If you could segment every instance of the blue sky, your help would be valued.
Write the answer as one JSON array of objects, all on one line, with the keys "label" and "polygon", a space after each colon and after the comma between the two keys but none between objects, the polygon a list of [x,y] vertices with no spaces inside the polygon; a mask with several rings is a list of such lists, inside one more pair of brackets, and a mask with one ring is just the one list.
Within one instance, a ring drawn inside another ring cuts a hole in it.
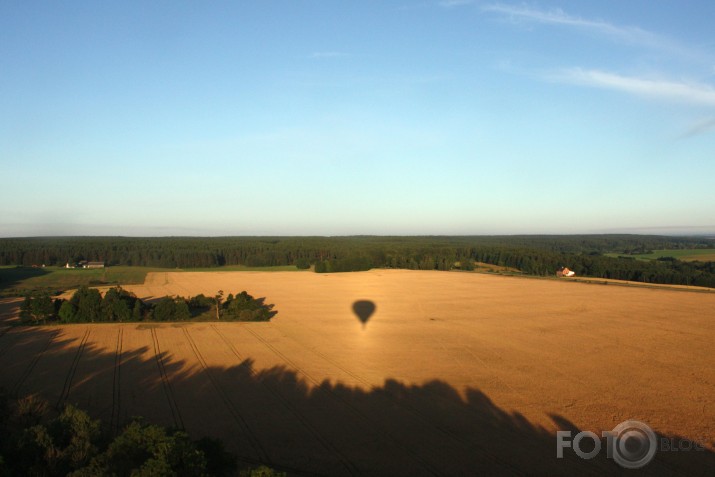
[{"label": "blue sky", "polygon": [[499,2],[462,0],[353,2],[267,0],[224,2],[1,2],[0,12],[0,236],[57,235],[289,235],[583,233],[715,233],[715,36],[712,32],[715,3],[630,1]]}]

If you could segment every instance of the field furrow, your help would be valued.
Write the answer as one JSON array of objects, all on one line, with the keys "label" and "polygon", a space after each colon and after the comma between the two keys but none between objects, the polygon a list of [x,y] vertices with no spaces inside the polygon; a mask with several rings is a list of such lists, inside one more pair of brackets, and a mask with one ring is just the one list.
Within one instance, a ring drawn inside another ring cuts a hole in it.
[{"label": "field furrow", "polygon": [[176,396],[173,389],[171,381],[167,373],[167,368],[165,363],[168,352],[162,352],[161,347],[156,332],[156,328],[152,327],[150,331],[152,337],[154,354],[161,380],[163,390],[167,400],[167,403],[172,414],[173,426],[180,429],[184,429],[184,424],[182,416],[176,400]]},{"label": "field furrow", "polygon": [[55,405],[56,410],[61,410],[70,393],[78,365],[84,351],[91,332],[90,328],[87,328],[78,345],[77,350],[66,377],[60,396]]},{"label": "field furrow", "polygon": [[[67,369],[61,361],[52,360],[47,366],[38,368],[38,364],[53,345],[57,347],[63,346],[55,341],[56,337],[61,334],[59,330],[52,330],[45,339],[43,345],[31,359],[22,372],[14,384],[12,395],[20,398],[26,394],[39,394],[45,396],[50,400],[55,399],[57,395],[51,387],[55,380],[47,379],[54,376],[57,369],[62,370]],[[23,387],[27,384],[27,388]]]},{"label": "field furrow", "polygon": [[[172,410],[167,400],[166,394],[155,351],[152,328],[144,325],[121,325],[125,328],[122,338],[122,357],[120,381],[121,395],[121,406],[117,422],[121,425],[134,416],[151,416],[153,422],[166,426],[175,426]],[[116,344],[116,335],[107,343],[109,350],[104,354],[106,358],[104,366],[113,371],[114,358],[116,351],[112,349]],[[110,389],[113,380],[110,372],[105,385]]]},{"label": "field furrow", "polygon": [[[326,453],[336,459],[348,474],[355,475],[358,470],[357,466],[346,457],[330,440],[325,438],[311,421],[298,408],[295,402],[270,380],[263,380],[263,372],[259,376],[253,368],[248,368],[252,377],[263,385],[303,426],[306,431],[320,444],[325,452],[316,452],[315,444],[310,438],[300,435],[293,447],[303,456],[307,455],[315,456],[310,461],[315,462],[319,460],[316,456],[325,456]],[[243,362],[244,358],[234,345],[226,336],[217,325],[212,325],[212,328],[229,349],[239,362]],[[332,464],[327,466],[329,470],[326,475],[341,475],[338,469]],[[325,465],[316,465],[315,472],[322,473]]]},{"label": "field furrow", "polygon": [[211,368],[207,363],[188,329],[185,326],[182,330],[187,342],[191,348],[195,357],[201,365],[202,371],[209,380],[212,386],[210,391],[220,397],[225,407],[225,411],[228,412],[238,426],[237,431],[245,436],[249,442],[252,449],[259,461],[271,464],[272,460],[269,454],[234,403],[232,399],[218,381],[214,374],[216,370]]},{"label": "field furrow", "polygon": [[121,373],[122,351],[122,344],[124,328],[120,326],[117,330],[117,337],[114,364],[113,368],[111,414],[109,421],[111,432],[116,435],[120,430],[119,416],[121,415]]}]

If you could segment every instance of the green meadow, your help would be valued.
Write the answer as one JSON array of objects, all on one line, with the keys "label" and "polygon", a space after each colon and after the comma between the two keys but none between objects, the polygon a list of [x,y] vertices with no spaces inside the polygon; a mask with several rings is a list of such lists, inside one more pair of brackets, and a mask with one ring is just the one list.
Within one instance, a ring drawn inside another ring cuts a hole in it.
[{"label": "green meadow", "polygon": [[227,271],[299,271],[295,266],[254,267],[238,266],[230,266],[210,268],[198,268],[186,269],[147,267],[117,266],[100,269],[68,269],[60,267],[26,267],[4,266],[0,268],[0,295],[5,296],[23,295],[29,292],[46,291],[53,293],[75,288],[82,285],[91,286],[140,284],[144,283],[147,273],[152,272]]},{"label": "green meadow", "polygon": [[621,253],[607,253],[606,256],[614,257],[625,256],[641,260],[655,260],[664,257],[672,257],[682,261],[715,261],[715,248],[708,248],[706,249],[670,249],[654,250],[653,252],[646,254],[641,254],[625,255]]}]

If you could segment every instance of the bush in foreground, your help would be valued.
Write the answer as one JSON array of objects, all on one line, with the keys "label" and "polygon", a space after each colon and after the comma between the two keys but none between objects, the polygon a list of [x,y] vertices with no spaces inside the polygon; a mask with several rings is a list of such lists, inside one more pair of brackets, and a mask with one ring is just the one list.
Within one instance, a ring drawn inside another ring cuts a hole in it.
[{"label": "bush in foreground", "polygon": [[57,417],[47,420],[43,418],[47,407],[46,403],[33,397],[24,398],[12,404],[3,393],[0,397],[0,476],[20,475],[92,477],[102,475],[127,476],[225,476],[234,474],[237,466],[236,457],[225,451],[222,441],[206,438],[194,441],[183,431],[171,430],[135,419],[126,426],[113,440],[102,428],[100,421],[91,419],[87,413],[68,404]]},{"label": "bush in foreground", "polygon": [[240,477],[287,477],[287,473],[283,472],[280,472],[266,466],[259,466],[258,468],[252,469],[247,469],[240,472]]}]

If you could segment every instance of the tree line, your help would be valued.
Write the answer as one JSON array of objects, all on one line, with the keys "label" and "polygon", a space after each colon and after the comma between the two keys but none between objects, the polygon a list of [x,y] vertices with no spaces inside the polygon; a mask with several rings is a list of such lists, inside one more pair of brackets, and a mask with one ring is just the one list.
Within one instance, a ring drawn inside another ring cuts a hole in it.
[{"label": "tree line", "polygon": [[111,266],[115,265],[178,268],[218,267],[228,265],[265,266],[294,265],[359,256],[370,258],[373,266],[388,266],[415,261],[418,265],[426,257],[455,259],[478,250],[492,249],[573,254],[599,252],[635,253],[656,249],[715,248],[715,240],[703,238],[626,235],[518,236],[434,236],[387,237],[377,236],[328,237],[165,237],[145,238],[123,237],[62,237],[0,238],[0,265],[47,266],[71,264],[83,261],[99,261]]},{"label": "tree line", "polygon": [[423,236],[401,237],[364,236],[342,237],[220,237],[208,238],[186,237],[137,238],[121,237],[54,237],[0,239],[0,265],[60,265],[82,261],[101,261],[110,266],[119,265],[176,268],[220,267],[228,265],[267,266],[293,265],[304,269],[312,266],[316,272],[358,271],[373,268],[396,268],[422,270],[448,270],[456,268],[468,268],[475,262],[515,268],[526,274],[545,276],[553,274],[560,266],[567,266],[580,275],[657,283],[708,286],[715,286],[715,273],[712,262],[685,262],[673,259],[649,261],[604,256],[612,252],[627,255],[658,249],[680,249],[715,248],[715,240],[710,238],[615,234],[554,236],[542,235],[492,236]]},{"label": "tree line", "polygon": [[276,313],[273,304],[266,304],[264,298],[255,298],[245,291],[224,297],[221,290],[213,298],[201,294],[187,298],[166,296],[153,303],[147,303],[120,287],[114,287],[107,290],[103,296],[97,289],[81,286],[69,300],[61,299],[52,299],[48,293],[27,294],[21,307],[20,320],[27,324],[44,324],[49,322],[70,323],[153,321],[157,322],[222,320],[227,321],[269,321]]}]

